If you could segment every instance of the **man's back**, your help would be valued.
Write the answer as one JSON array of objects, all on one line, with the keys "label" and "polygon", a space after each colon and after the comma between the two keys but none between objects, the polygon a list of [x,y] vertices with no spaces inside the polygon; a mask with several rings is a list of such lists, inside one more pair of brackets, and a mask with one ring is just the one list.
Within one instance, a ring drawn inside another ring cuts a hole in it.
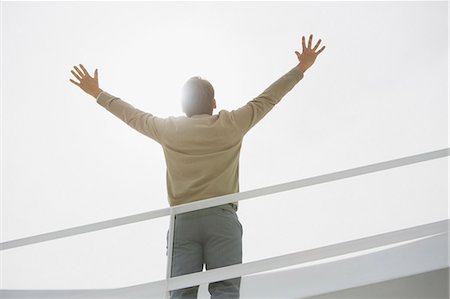
[{"label": "man's back", "polygon": [[163,148],[166,160],[167,170],[167,190],[169,202],[171,206],[222,195],[239,192],[239,154],[244,135],[270,111],[303,77],[303,73],[298,67],[294,67],[268,87],[264,92],[240,108],[232,111],[221,110],[218,114],[213,115],[203,114],[186,117],[187,116],[161,118],[142,111],[123,101],[119,98],[104,91],[98,95],[97,102],[136,130],[160,143]]},{"label": "man's back", "polygon": [[191,117],[171,117],[164,120],[165,124],[160,142],[163,148],[166,160],[167,170],[167,190],[171,206],[222,195],[239,192],[239,156],[243,135],[231,118],[231,112],[223,110],[219,114],[213,115],[204,114]]}]

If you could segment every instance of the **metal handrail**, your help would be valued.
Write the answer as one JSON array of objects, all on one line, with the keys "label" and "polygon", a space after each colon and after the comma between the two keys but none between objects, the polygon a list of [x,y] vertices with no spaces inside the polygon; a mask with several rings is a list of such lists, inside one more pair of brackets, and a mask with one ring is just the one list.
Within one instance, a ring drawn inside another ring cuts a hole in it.
[{"label": "metal handrail", "polygon": [[450,155],[450,148],[443,149],[386,161],[322,175],[294,181],[242,192],[220,196],[171,207],[118,218],[75,227],[32,236],[8,241],[0,243],[0,251],[47,241],[110,228],[171,215],[171,214],[177,214],[210,207],[243,200],[277,193],[314,185],[338,180],[389,169],[445,157]]},{"label": "metal handrail", "polygon": [[396,231],[389,232],[347,241],[344,242],[287,254],[264,259],[207,270],[203,272],[197,272],[173,277],[167,280],[167,290],[174,290],[212,282],[225,280],[247,275],[268,271],[319,260],[357,252],[374,248],[413,240],[441,235],[445,235],[448,233],[449,219],[439,221],[425,224]]},{"label": "metal handrail", "polygon": [[[196,285],[202,282],[209,282],[232,278],[240,276],[239,273],[249,274],[248,270],[252,268],[252,265],[246,264],[247,265],[239,264],[223,267],[225,269],[215,269],[207,270],[203,273],[200,272],[191,274],[192,276],[184,279],[179,277],[171,277],[172,256],[173,250],[174,221],[176,214],[219,205],[242,200],[300,188],[313,185],[337,180],[402,166],[448,156],[450,153],[450,148],[426,153],[383,162],[336,172],[291,182],[239,193],[195,202],[181,205],[171,208],[168,244],[168,253],[166,273],[166,278],[165,299],[170,298],[170,291],[185,287]],[[264,267],[283,267],[282,261],[273,262],[270,260],[256,260],[256,268],[250,273],[255,273],[263,271]],[[292,265],[292,257],[288,257],[284,262],[288,265]],[[272,259],[281,259],[284,257],[276,257]],[[445,229],[447,229],[447,220],[445,223]],[[178,280],[182,281],[177,286]]]},{"label": "metal handrail", "polygon": [[[301,252],[243,264],[239,264],[176,277],[171,277],[172,254],[173,248],[173,235],[175,215],[178,214],[224,204],[300,188],[389,169],[412,164],[449,156],[450,152],[449,148],[401,158],[368,165],[280,184],[243,192],[225,195],[175,206],[168,208],[109,220],[81,226],[0,243],[0,250],[4,250],[51,240],[104,229],[170,215],[166,284],[165,298],[168,298],[171,290],[197,285],[202,283],[232,278],[238,276],[270,270],[300,263],[305,261],[305,252]],[[385,234],[332,245],[324,247],[322,254],[330,256],[339,255],[363,249],[372,248],[375,243],[379,246],[392,243],[392,236],[396,236],[397,239],[410,240],[412,234],[405,231],[403,235]],[[428,235],[430,228],[441,230],[436,233],[443,233],[442,228],[445,224],[445,233],[447,233],[448,220],[431,224],[422,233],[428,229]],[[419,232],[415,231],[416,239]],[[382,235],[386,239],[379,239]],[[312,254],[312,250],[307,251]]]}]

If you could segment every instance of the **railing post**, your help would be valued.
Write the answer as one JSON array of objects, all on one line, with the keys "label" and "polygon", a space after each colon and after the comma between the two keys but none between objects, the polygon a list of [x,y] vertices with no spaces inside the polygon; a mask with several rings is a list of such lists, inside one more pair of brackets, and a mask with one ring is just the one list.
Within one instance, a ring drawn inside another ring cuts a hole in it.
[{"label": "railing post", "polygon": [[175,221],[175,217],[176,215],[171,207],[170,208],[170,222],[169,226],[168,245],[167,263],[166,274],[166,278],[165,299],[169,299],[170,297],[169,285],[168,283],[172,273],[172,267],[173,245],[174,235]]}]

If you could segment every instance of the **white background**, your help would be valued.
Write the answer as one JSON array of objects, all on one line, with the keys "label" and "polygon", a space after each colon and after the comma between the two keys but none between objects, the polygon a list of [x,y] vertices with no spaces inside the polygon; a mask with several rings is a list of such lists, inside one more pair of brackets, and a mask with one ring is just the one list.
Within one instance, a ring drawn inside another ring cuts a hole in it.
[{"label": "white background", "polygon": [[[218,109],[235,109],[253,98],[298,62],[294,50],[301,50],[301,35],[314,34],[314,44],[320,37],[326,47],[299,83],[245,138],[240,159],[240,183],[243,191],[448,147],[448,4],[444,2],[228,2],[171,3],[119,2],[2,2],[2,63],[1,67],[2,141],[1,242],[167,207],[164,155],[158,143],[133,130],[102,107],[69,80],[73,66],[82,63],[91,74],[98,67],[100,87],[141,109],[162,117],[181,114],[179,98],[181,86],[189,77],[199,75],[209,80],[215,88]],[[251,261],[448,218],[448,163],[446,158],[280,194],[240,202],[238,215],[244,228],[244,262]],[[127,286],[165,278],[167,217],[9,250],[2,251],[1,288],[103,288]]]}]

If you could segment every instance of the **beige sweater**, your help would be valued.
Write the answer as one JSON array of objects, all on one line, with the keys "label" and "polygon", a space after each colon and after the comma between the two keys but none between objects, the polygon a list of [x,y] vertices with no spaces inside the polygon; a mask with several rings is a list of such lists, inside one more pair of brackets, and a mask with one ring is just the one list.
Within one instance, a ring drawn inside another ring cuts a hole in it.
[{"label": "beige sweater", "polygon": [[[191,118],[184,116],[161,118],[137,109],[119,98],[104,91],[99,94],[97,98],[98,103],[132,128],[158,142],[163,148],[167,167],[166,174],[167,191],[169,204],[172,206],[232,193],[239,192],[239,158],[242,141],[245,134],[269,112],[303,77],[303,72],[296,66],[272,84],[258,96],[240,108],[232,111],[221,110],[218,114],[212,115],[205,114],[192,116]],[[234,202],[237,210],[238,203]]]}]

